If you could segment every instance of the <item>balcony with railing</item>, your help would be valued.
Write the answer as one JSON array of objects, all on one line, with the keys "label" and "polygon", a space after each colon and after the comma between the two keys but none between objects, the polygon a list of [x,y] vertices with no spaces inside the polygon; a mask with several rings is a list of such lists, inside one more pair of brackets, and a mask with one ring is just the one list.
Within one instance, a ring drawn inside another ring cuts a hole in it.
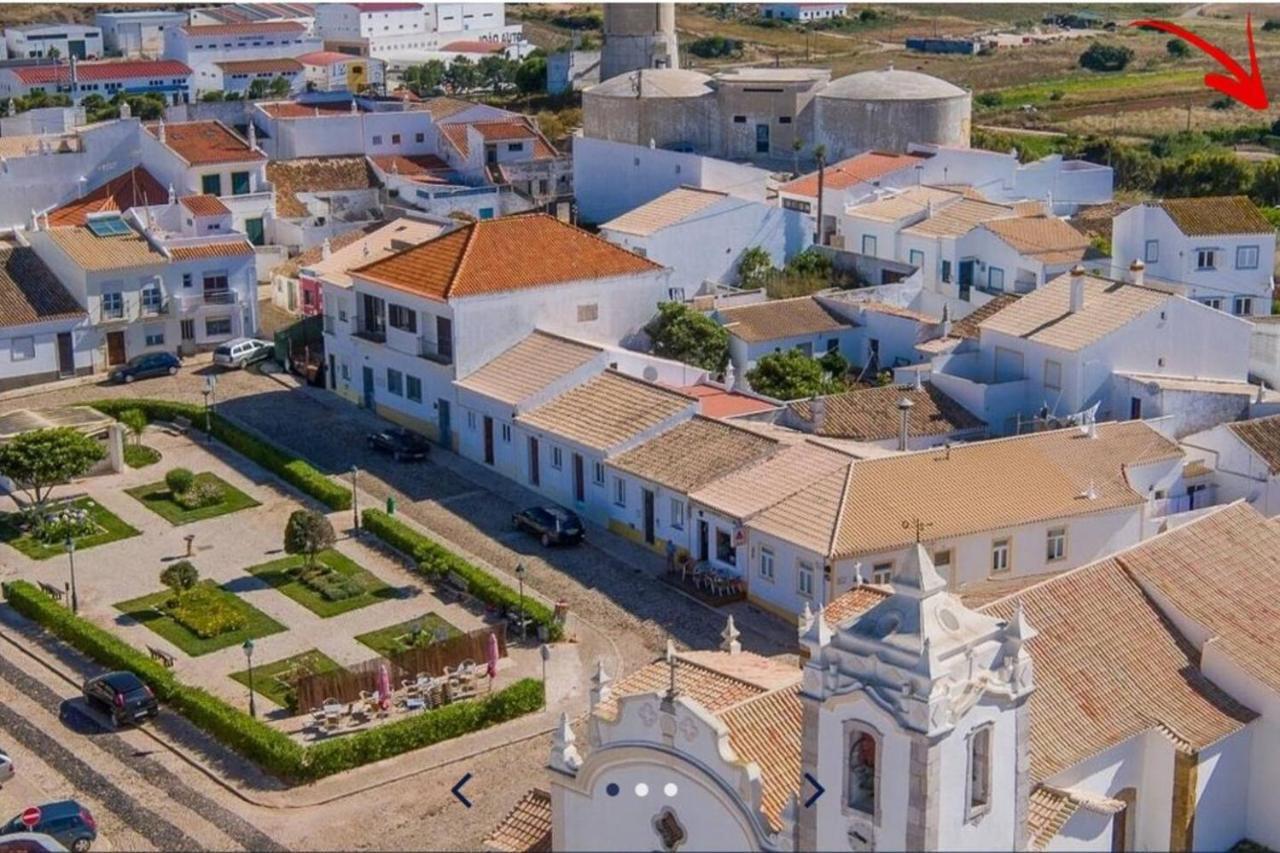
[{"label": "balcony with railing", "polygon": [[374,323],[367,323],[361,322],[353,333],[354,337],[371,342],[381,344],[385,344],[387,340],[387,334],[385,325]]},{"label": "balcony with railing", "polygon": [[1202,488],[1197,489],[1194,493],[1172,496],[1151,501],[1149,515],[1153,518],[1164,518],[1170,516],[1207,509],[1217,504],[1216,484],[1207,484]]},{"label": "balcony with railing", "polygon": [[239,290],[228,288],[211,288],[206,290],[186,290],[176,295],[172,301],[176,303],[176,310],[181,313],[191,313],[204,306],[233,306],[239,304],[242,300],[242,296]]},{"label": "balcony with railing", "polygon": [[418,339],[418,355],[422,358],[443,365],[451,365],[453,360],[452,355],[452,341],[448,339],[439,340],[421,335]]},{"label": "balcony with railing", "polygon": [[150,318],[167,316],[171,309],[171,300],[153,297],[144,294],[141,298],[134,296],[123,297],[120,302],[114,305],[99,303],[96,321],[101,324],[127,323]]}]

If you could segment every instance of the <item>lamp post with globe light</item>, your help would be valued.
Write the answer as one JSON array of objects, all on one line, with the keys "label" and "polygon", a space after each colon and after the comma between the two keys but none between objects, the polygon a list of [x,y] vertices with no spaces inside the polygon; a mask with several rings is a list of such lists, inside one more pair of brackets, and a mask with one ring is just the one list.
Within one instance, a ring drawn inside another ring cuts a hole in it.
[{"label": "lamp post with globe light", "polygon": [[254,644],[252,639],[247,639],[242,646],[248,665],[249,710],[250,716],[256,719],[255,695],[253,677],[253,668],[252,659],[254,648]]}]

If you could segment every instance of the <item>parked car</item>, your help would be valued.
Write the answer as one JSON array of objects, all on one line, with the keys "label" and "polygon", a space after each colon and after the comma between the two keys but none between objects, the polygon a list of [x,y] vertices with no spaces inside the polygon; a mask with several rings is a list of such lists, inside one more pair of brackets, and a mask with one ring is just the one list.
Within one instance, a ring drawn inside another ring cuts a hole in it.
[{"label": "parked car", "polygon": [[67,848],[51,836],[41,833],[21,832],[0,835],[0,853],[67,853]]},{"label": "parked car", "polygon": [[0,785],[13,779],[15,775],[15,769],[12,759],[0,748]]},{"label": "parked car", "polygon": [[512,515],[515,528],[526,530],[538,536],[543,546],[578,544],[585,538],[585,531],[581,520],[574,512],[555,505],[547,505],[527,508]]},{"label": "parked car", "polygon": [[116,368],[110,372],[109,377],[114,382],[130,383],[137,379],[147,378],[164,375],[176,375],[181,365],[181,361],[176,355],[166,352],[140,354],[129,360],[126,364]]},{"label": "parked car", "polygon": [[430,442],[423,435],[398,427],[391,427],[367,436],[367,443],[371,449],[390,454],[397,461],[420,461],[426,459],[430,451]]},{"label": "parked car", "polygon": [[23,819],[23,814],[17,815],[0,829],[0,843],[8,836],[16,833],[30,834],[34,833],[50,836],[63,846],[77,853],[88,851],[97,837],[96,822],[89,810],[74,800],[64,800],[35,807],[38,812],[37,819],[30,827]]},{"label": "parked car", "polygon": [[274,350],[274,345],[266,341],[248,338],[237,338],[215,348],[212,361],[217,365],[230,369],[244,368],[252,364],[269,358]]},{"label": "parked car", "polygon": [[148,717],[155,717],[158,713],[159,705],[151,689],[133,673],[128,671],[116,671],[86,680],[83,687],[84,698],[89,705],[98,707],[110,714],[113,724],[118,726],[131,722],[139,722]]}]

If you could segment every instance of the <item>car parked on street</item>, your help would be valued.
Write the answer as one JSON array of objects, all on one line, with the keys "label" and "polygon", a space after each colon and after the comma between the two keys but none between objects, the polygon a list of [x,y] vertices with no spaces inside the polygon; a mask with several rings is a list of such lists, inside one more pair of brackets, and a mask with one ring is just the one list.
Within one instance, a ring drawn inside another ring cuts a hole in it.
[{"label": "car parked on street", "polygon": [[390,454],[397,461],[422,461],[428,457],[431,445],[426,437],[406,429],[397,427],[390,427],[375,433],[370,433],[367,437],[368,446],[374,450]]},{"label": "car parked on street", "polygon": [[12,760],[4,750],[0,748],[0,785],[12,780],[15,775],[15,768]]},{"label": "car parked on street", "polygon": [[97,837],[97,823],[89,810],[74,800],[65,800],[29,808],[12,819],[0,829],[0,842],[8,835],[20,833],[28,834],[35,833],[50,836],[66,848],[77,853],[88,851]]},{"label": "car parked on street", "polygon": [[171,352],[155,352],[136,356],[123,365],[110,371],[109,378],[114,382],[130,383],[138,379],[167,375],[176,375],[182,364],[180,359]]},{"label": "car parked on street", "polygon": [[137,675],[128,671],[118,671],[104,674],[87,680],[83,687],[83,694],[87,703],[110,714],[113,724],[118,727],[127,723],[135,723],[158,714],[159,706],[153,692]]},{"label": "car parked on street", "polygon": [[230,369],[242,369],[254,363],[265,360],[273,354],[274,344],[261,340],[249,338],[237,338],[216,347],[213,354],[213,362],[222,367]]},{"label": "car parked on street", "polygon": [[543,546],[578,544],[585,538],[585,531],[581,520],[576,513],[556,505],[546,505],[527,508],[512,515],[515,528],[528,531],[539,537]]},{"label": "car parked on street", "polygon": [[0,853],[67,853],[67,848],[47,834],[27,832],[17,832],[6,834],[0,834]]}]

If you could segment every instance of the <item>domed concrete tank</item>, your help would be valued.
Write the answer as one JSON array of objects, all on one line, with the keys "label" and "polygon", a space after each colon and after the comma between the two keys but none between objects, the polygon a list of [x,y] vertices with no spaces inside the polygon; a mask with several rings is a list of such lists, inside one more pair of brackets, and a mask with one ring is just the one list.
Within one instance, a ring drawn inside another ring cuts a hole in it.
[{"label": "domed concrete tank", "polygon": [[679,68],[674,3],[606,3],[603,12],[603,44],[600,63],[600,80],[606,81],[616,76],[640,69]]},{"label": "domed concrete tank", "polygon": [[968,148],[971,128],[971,96],[969,92],[941,79],[917,72],[896,70],[891,66],[885,70],[860,72],[837,79],[818,94],[815,100],[815,138],[826,146],[828,163],[867,150],[905,152],[909,143],[927,143]]},{"label": "domed concrete tank", "polygon": [[634,70],[583,91],[583,134],[587,137],[647,146],[652,142],[656,147],[703,152],[716,151],[718,129],[715,95],[709,76],[691,70],[669,69]]}]

